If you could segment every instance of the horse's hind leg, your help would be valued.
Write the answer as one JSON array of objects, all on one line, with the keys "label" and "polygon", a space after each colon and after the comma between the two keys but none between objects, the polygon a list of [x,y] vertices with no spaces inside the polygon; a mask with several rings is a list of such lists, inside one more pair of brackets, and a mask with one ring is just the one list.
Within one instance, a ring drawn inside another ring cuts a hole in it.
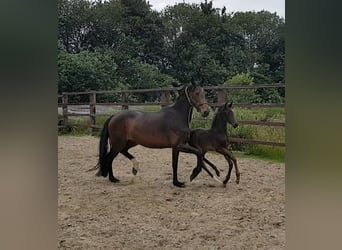
[{"label": "horse's hind leg", "polygon": [[112,163],[114,159],[118,154],[118,152],[111,151],[107,156],[107,159],[106,159],[108,166],[109,180],[114,183],[119,182],[119,179],[115,178],[113,174]]},{"label": "horse's hind leg", "polygon": [[133,165],[132,171],[133,175],[136,175],[139,169],[139,162],[137,161],[133,155],[128,152],[129,149],[137,145],[135,142],[129,141],[128,141],[125,146],[123,150],[120,153],[122,154],[131,161],[132,161]]},{"label": "horse's hind leg", "polygon": [[128,159],[132,161],[133,165],[132,170],[133,175],[136,175],[139,169],[139,163],[135,158],[134,156],[130,154],[127,150],[123,150],[122,152],[121,150],[121,154],[122,154],[128,158]]}]

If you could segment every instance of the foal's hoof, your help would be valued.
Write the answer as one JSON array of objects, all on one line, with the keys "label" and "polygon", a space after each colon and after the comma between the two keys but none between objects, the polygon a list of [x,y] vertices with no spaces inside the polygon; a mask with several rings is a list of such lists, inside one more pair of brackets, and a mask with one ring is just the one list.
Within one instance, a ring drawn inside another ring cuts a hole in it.
[{"label": "foal's hoof", "polygon": [[239,184],[240,180],[240,174],[238,174],[236,178],[236,184]]},{"label": "foal's hoof", "polygon": [[138,171],[134,168],[132,168],[132,171],[133,175],[136,175]]},{"label": "foal's hoof", "polygon": [[179,187],[183,187],[181,188],[185,187],[185,183],[184,182],[174,181],[173,180],[173,185]]},{"label": "foal's hoof", "polygon": [[198,173],[192,173],[190,177],[190,182],[197,177]]}]

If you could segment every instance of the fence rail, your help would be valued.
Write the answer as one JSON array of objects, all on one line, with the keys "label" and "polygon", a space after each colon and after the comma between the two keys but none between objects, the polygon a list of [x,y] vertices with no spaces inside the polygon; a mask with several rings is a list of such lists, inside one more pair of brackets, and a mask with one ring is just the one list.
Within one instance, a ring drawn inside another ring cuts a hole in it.
[{"label": "fence rail", "polygon": [[[61,127],[69,126],[68,118],[72,116],[88,116],[90,120],[89,126],[93,131],[101,128],[96,123],[96,117],[101,116],[108,116],[111,114],[102,114],[96,112],[96,106],[119,106],[123,110],[129,109],[129,106],[144,106],[157,105],[163,107],[172,104],[171,99],[171,93],[179,91],[179,88],[164,88],[162,89],[145,89],[125,90],[103,91],[71,92],[63,92],[62,95],[58,95],[58,107],[62,108],[62,114],[59,123]],[[217,102],[209,103],[210,107],[216,107],[224,104],[227,100],[227,94],[231,90],[278,88],[285,88],[285,84],[258,84],[260,85],[236,86],[208,86],[202,87],[206,90],[210,90],[216,92],[216,96]],[[160,102],[128,102],[128,94],[134,94],[137,93],[160,93]],[[244,108],[260,108],[285,107],[285,103],[237,103],[233,106]],[[231,142],[251,144],[255,144],[276,146],[285,147],[285,143],[281,142],[273,142],[248,139],[234,138],[230,138]],[[244,120],[238,121],[240,125],[265,126],[285,127],[285,122],[261,121],[251,121]],[[121,101],[117,102],[97,102],[97,94],[121,94]],[[83,95],[89,96],[89,102],[79,102],[75,103],[69,102],[69,97],[74,96],[80,96]],[[69,107],[82,107],[82,110],[86,113],[74,112],[69,111]]]}]

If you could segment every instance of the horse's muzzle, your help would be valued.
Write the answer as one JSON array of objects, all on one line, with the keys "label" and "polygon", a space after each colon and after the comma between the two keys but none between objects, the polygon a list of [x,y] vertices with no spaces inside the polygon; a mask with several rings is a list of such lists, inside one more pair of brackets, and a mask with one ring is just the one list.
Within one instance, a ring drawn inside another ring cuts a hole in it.
[{"label": "horse's muzzle", "polygon": [[201,113],[202,117],[206,117],[208,116],[210,112],[210,108],[208,104],[207,103],[203,103],[201,104],[197,107],[197,111]]},{"label": "horse's muzzle", "polygon": [[233,128],[237,128],[239,126],[238,123],[235,123],[233,126]]}]

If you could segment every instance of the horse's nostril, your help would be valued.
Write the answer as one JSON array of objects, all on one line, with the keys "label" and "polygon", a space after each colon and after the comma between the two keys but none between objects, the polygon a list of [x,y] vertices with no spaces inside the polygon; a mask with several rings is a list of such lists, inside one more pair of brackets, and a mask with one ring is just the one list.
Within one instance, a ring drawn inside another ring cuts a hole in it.
[{"label": "horse's nostril", "polygon": [[210,111],[205,111],[204,114],[204,116],[208,116],[209,112]]}]

